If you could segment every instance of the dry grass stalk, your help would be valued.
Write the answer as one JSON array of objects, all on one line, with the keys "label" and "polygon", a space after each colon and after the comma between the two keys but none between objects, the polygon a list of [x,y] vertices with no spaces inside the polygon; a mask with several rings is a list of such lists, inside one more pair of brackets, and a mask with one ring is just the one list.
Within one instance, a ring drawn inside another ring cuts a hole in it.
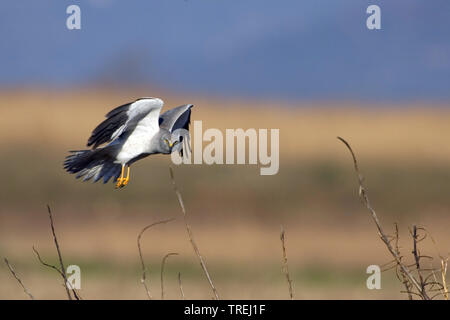
[{"label": "dry grass stalk", "polygon": [[287,283],[288,283],[290,299],[293,300],[294,298],[293,290],[292,281],[290,277],[288,265],[288,261],[286,252],[285,241],[285,232],[283,226],[281,226],[281,230],[280,237],[282,248],[282,253],[283,257],[282,264],[282,270],[286,277]]},{"label": "dry grass stalk", "polygon": [[[411,289],[411,285],[404,271],[403,270],[395,260],[394,263],[395,261],[396,272],[397,278],[402,282],[405,287],[405,291],[408,295],[408,300],[413,300],[412,292]],[[402,257],[400,253],[399,240],[399,233],[398,224],[396,223],[394,224],[395,228],[395,237],[394,235],[395,243],[395,250],[400,258],[401,261]]]},{"label": "dry grass stalk", "polygon": [[443,295],[446,301],[449,297],[449,293],[447,285],[446,278],[448,262],[448,258],[446,259],[441,258],[441,272],[443,287]]},{"label": "dry grass stalk", "polygon": [[215,287],[210,276],[205,263],[201,255],[197,245],[194,239],[193,233],[187,220],[187,216],[183,200],[181,194],[178,189],[176,183],[172,169],[169,165],[169,171],[172,184],[182,211],[185,225],[189,239],[194,251],[198,258],[201,266],[208,281],[213,292],[215,299],[219,301],[219,296],[218,292]]},{"label": "dry grass stalk", "polygon": [[82,299],[75,289],[71,287],[71,285],[67,279],[67,277],[60,248],[55,231],[53,219],[52,212],[49,205],[46,206],[48,211],[51,229],[53,238],[57,252],[60,266],[60,268],[57,267],[44,262],[36,248],[33,246],[32,248],[41,264],[47,267],[51,268],[55,270],[60,274],[64,281],[64,287],[69,300],[73,300],[72,299],[71,291],[76,300]]},{"label": "dry grass stalk", "polygon": [[181,296],[183,300],[185,300],[185,296],[182,284],[181,278],[181,274],[179,271],[178,276],[178,280]]},{"label": "dry grass stalk", "polygon": [[425,300],[429,300],[430,298],[426,292],[422,290],[422,287],[415,278],[407,266],[401,261],[401,257],[397,251],[393,247],[388,237],[385,233],[382,227],[377,215],[375,211],[372,207],[369,200],[366,189],[364,187],[363,181],[364,179],[359,170],[358,163],[355,155],[351,147],[347,141],[340,137],[337,137],[347,148],[350,152],[353,159],[354,169],[357,175],[359,184],[359,195],[361,200],[371,214],[371,216],[377,227],[379,236],[384,243],[390,253],[393,257],[397,264],[413,287],[419,291],[419,296]]},{"label": "dry grass stalk", "polygon": [[152,297],[149,289],[146,283],[146,273],[147,271],[143,257],[141,246],[141,238],[144,232],[152,227],[160,224],[164,224],[174,220],[176,219],[172,218],[170,219],[164,220],[153,223],[144,227],[138,235],[137,240],[137,246],[138,248],[142,271],[141,282],[145,289],[148,298],[152,300]]},{"label": "dry grass stalk", "polygon": [[412,251],[417,272],[419,278],[419,282],[421,289],[420,291],[422,295],[426,295],[426,283],[422,274],[422,270],[421,268],[420,261],[422,257],[419,252],[417,246],[418,242],[423,241],[426,236],[420,239],[418,237],[418,233],[417,226],[414,225],[413,228],[412,236],[413,240],[413,251]]},{"label": "dry grass stalk", "polygon": [[448,293],[449,293],[447,284],[446,279],[448,260],[449,260],[448,255],[445,259],[440,253],[437,243],[433,237],[425,228],[421,228],[430,238],[435,248],[437,255],[440,259],[440,266],[439,270],[441,274],[441,279],[439,280],[443,283],[438,283],[438,281],[434,271],[436,271],[433,269],[432,271],[435,281],[439,286],[438,290],[439,290],[442,296],[445,300],[448,300]]},{"label": "dry grass stalk", "polygon": [[160,281],[161,287],[161,300],[164,300],[164,279],[163,274],[164,276],[164,269],[166,261],[170,256],[174,256],[179,254],[177,253],[168,253],[163,257],[161,265]]},{"label": "dry grass stalk", "polygon": [[15,272],[13,268],[10,264],[7,258],[4,258],[4,260],[7,266],[12,274],[21,286],[26,294],[28,295],[31,300],[34,300],[34,296],[30,293],[23,283],[20,278]]}]

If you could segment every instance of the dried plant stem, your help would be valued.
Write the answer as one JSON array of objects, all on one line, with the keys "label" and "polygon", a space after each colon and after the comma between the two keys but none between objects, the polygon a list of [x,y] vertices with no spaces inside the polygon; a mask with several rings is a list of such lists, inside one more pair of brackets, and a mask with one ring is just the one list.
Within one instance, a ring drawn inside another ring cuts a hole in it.
[{"label": "dried plant stem", "polygon": [[421,257],[418,251],[417,247],[418,239],[417,228],[414,224],[413,229],[412,237],[413,239],[413,249],[412,253],[413,253],[415,264],[418,276],[419,276],[419,280],[420,288],[421,286],[420,292],[422,295],[426,295],[426,292],[425,287],[426,283],[423,278],[421,271],[420,260]]},{"label": "dried plant stem", "polygon": [[289,289],[289,291],[290,299],[293,300],[294,298],[293,290],[292,281],[290,277],[288,265],[288,261],[286,252],[285,241],[285,232],[283,226],[281,226],[281,230],[280,237],[282,248],[282,256],[283,254],[282,267],[283,273],[285,274]]},{"label": "dried plant stem", "polygon": [[174,176],[173,171],[171,167],[169,167],[169,172],[173,187],[178,199],[183,215],[183,217],[188,236],[194,251],[198,258],[201,266],[214,294],[215,299],[219,301],[219,295],[212,281],[208,271],[205,263],[201,255],[197,245],[194,239],[193,233],[187,220],[187,216],[183,200],[181,194],[178,189],[176,183]]},{"label": "dried plant stem", "polygon": [[448,258],[444,260],[445,259],[441,258],[441,270],[443,289],[443,293],[445,300],[448,300],[449,298],[449,293],[446,281],[447,268],[448,264]]},{"label": "dried plant stem", "polygon": [[179,254],[177,253],[168,253],[163,257],[161,265],[160,281],[161,287],[161,300],[164,300],[164,269],[166,261],[170,256],[174,256]]},{"label": "dried plant stem", "polygon": [[[351,147],[347,141],[340,137],[336,137],[342,142],[343,142],[352,155],[354,167],[356,173],[358,178],[359,186],[359,195],[363,203],[371,214],[371,216],[377,227],[379,236],[386,246],[388,250],[409,280],[418,291],[422,293],[422,287],[414,277],[409,269],[403,264],[399,255],[392,246],[382,227],[380,222],[375,211],[371,206],[367,193],[364,187],[363,181],[363,177],[360,172],[358,166],[357,160],[355,155]],[[423,299],[428,300],[430,299],[425,292],[422,296]]]},{"label": "dried plant stem", "polygon": [[[36,255],[39,261],[42,265],[55,270],[59,273],[62,278],[64,279],[64,275],[62,271],[57,267],[49,264],[44,261],[43,260],[40,255],[36,248],[33,245],[32,249]],[[79,294],[72,288],[70,288],[72,291],[76,300],[80,300],[81,298]],[[67,290],[69,290],[69,288],[67,287],[71,285],[70,284],[69,282],[65,282],[64,288],[65,287],[67,292]],[[69,300],[73,300],[71,296]],[[70,290],[69,292],[69,296],[70,294]]]},{"label": "dried plant stem", "polygon": [[185,296],[182,284],[181,278],[181,274],[179,271],[178,276],[178,280],[181,296],[183,300],[185,300]]},{"label": "dried plant stem", "polygon": [[172,218],[170,219],[164,220],[153,223],[144,227],[138,235],[137,240],[137,246],[138,248],[141,265],[142,271],[141,283],[142,283],[145,289],[148,298],[152,300],[152,297],[149,289],[146,283],[146,271],[147,271],[143,257],[141,246],[141,238],[144,232],[152,227],[160,224],[164,224],[174,220],[176,219]]},{"label": "dried plant stem", "polygon": [[26,294],[28,295],[31,300],[34,300],[34,296],[30,293],[23,283],[18,275],[17,275],[7,259],[8,258],[4,258],[4,260],[7,266],[12,274],[21,286]]},{"label": "dried plant stem", "polygon": [[69,299],[72,300],[69,289],[67,285],[68,284],[67,277],[63,261],[61,252],[57,238],[55,232],[54,224],[51,210],[49,205],[47,205],[51,228],[54,241],[58,256],[62,275],[65,283],[65,286]]},{"label": "dried plant stem", "polygon": [[52,213],[49,205],[46,206],[48,211],[51,229],[53,238],[57,252],[60,266],[60,268],[57,267],[44,262],[41,258],[39,253],[33,245],[33,250],[37,256],[40,263],[47,267],[54,269],[60,274],[64,281],[64,287],[69,300],[72,300],[71,290],[75,299],[78,300],[81,298],[74,288],[72,288],[70,283],[68,282],[66,273],[61,252],[55,231]]},{"label": "dried plant stem", "polygon": [[[448,263],[449,258],[444,258],[440,253],[437,243],[429,231],[422,227],[421,229],[425,231],[428,236],[430,237],[433,244],[435,248],[436,252],[440,259],[441,264],[440,268],[442,285],[441,283],[439,283],[440,287],[439,289],[442,295],[445,300],[448,300],[448,293],[449,295],[448,286],[446,280],[447,269]],[[438,281],[435,275],[434,271],[432,271],[435,282],[439,282]]]},{"label": "dried plant stem", "polygon": [[[396,268],[396,272],[398,279],[402,282],[405,287],[406,291],[405,291],[408,295],[408,300],[413,300],[412,294],[411,291],[410,284],[404,272],[401,268],[397,262],[395,266]],[[395,250],[397,254],[401,258],[399,246],[399,231],[397,223],[394,224],[395,228]],[[401,279],[398,275],[398,273],[400,273]]]}]

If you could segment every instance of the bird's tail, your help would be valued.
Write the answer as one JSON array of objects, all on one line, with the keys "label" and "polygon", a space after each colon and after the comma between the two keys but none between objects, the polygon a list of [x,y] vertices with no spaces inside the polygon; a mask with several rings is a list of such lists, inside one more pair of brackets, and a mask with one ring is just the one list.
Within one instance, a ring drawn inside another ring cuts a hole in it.
[{"label": "bird's tail", "polygon": [[76,179],[83,177],[83,182],[93,178],[94,183],[103,178],[103,183],[107,183],[112,176],[113,178],[113,182],[120,176],[121,170],[121,165],[114,162],[114,146],[106,146],[108,147],[92,150],[86,150],[70,151],[70,155],[66,157],[64,164],[64,169],[71,174],[77,173]]}]

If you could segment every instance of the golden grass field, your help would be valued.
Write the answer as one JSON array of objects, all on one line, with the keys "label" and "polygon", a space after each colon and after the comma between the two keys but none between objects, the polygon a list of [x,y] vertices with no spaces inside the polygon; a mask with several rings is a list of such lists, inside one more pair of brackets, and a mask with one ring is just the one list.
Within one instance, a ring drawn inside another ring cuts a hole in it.
[{"label": "golden grass field", "polygon": [[[296,299],[406,299],[393,271],[383,272],[381,290],[367,290],[367,265],[388,263],[390,259],[367,212],[358,199],[356,178],[349,153],[335,136],[342,136],[350,142],[358,156],[372,202],[386,230],[392,232],[394,222],[399,222],[401,244],[407,256],[412,249],[408,229],[414,224],[426,226],[438,245],[429,239],[423,243],[422,251],[431,256],[448,255],[450,251],[450,200],[448,196],[450,188],[450,112],[445,104],[420,103],[374,107],[363,103],[315,103],[265,102],[175,95],[156,90],[151,95],[163,97],[169,107],[185,103],[195,103],[192,120],[203,120],[203,128],[280,128],[280,172],[273,176],[260,176],[258,167],[247,165],[187,165],[174,167],[177,182],[184,199],[195,238],[221,297],[225,299],[289,299],[287,284],[281,269],[280,224],[285,228],[288,260]],[[171,185],[168,172],[170,158],[162,156],[150,157],[133,165],[130,186],[117,192],[112,185],[82,183],[63,171],[62,162],[68,150],[83,148],[90,132],[111,108],[148,94],[145,90],[127,90],[86,89],[62,92],[31,90],[3,91],[0,95],[1,198],[0,217],[0,257],[7,257],[31,292],[39,299],[65,299],[65,293],[57,274],[41,266],[30,248],[35,245],[46,260],[56,263],[57,257],[54,249],[45,206],[49,203],[53,209],[57,233],[66,263],[80,265],[82,272],[82,297],[86,299],[146,299],[146,294],[139,281],[141,274],[136,241],[139,231],[148,224],[168,218],[178,218],[169,224],[158,226],[144,234],[142,245],[146,262],[149,266],[149,285],[154,298],[160,298],[160,268],[162,257],[171,251],[180,255],[168,259],[165,272],[166,298],[180,299],[177,276],[180,271],[186,298],[210,299],[212,294],[188,240],[180,209]],[[26,296],[3,262],[0,266],[0,299],[24,299]]]}]

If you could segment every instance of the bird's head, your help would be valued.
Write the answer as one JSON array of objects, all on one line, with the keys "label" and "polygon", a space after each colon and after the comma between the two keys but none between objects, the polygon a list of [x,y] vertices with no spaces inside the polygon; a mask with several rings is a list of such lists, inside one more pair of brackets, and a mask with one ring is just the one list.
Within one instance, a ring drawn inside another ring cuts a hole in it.
[{"label": "bird's head", "polygon": [[162,135],[161,134],[160,145],[161,153],[168,154],[172,153],[173,152],[175,147],[178,145],[179,141],[178,139],[174,139],[169,131],[165,132],[165,129]]},{"label": "bird's head", "polygon": [[164,142],[170,149],[171,151],[175,146],[176,145],[180,142],[178,140],[172,141],[169,139],[164,138]]}]

